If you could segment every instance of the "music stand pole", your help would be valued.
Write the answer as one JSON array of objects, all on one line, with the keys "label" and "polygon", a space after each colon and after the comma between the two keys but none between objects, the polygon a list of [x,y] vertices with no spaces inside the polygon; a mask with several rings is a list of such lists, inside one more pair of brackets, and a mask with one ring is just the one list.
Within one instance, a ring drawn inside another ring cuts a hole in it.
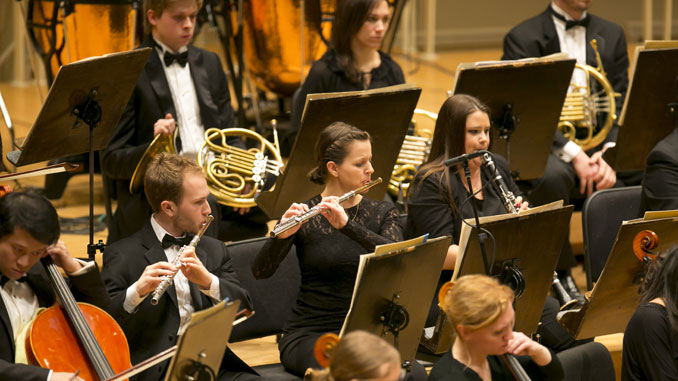
[{"label": "music stand pole", "polygon": [[488,262],[487,253],[485,243],[486,237],[487,239],[487,234],[481,230],[476,201],[474,196],[474,192],[471,183],[470,170],[468,164],[468,160],[464,160],[463,163],[464,173],[468,186],[468,193],[472,208],[476,225],[475,227],[478,231],[478,240],[481,251],[484,267],[486,275],[490,276],[490,265]]}]

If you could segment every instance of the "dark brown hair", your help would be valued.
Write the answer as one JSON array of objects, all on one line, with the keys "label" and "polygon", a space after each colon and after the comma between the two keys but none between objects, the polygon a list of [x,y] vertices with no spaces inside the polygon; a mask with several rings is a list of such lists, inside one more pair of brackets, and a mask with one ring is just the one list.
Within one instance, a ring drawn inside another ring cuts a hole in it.
[{"label": "dark brown hair", "polygon": [[[180,0],[143,0],[143,17],[144,23],[143,25],[145,34],[150,34],[152,30],[152,26],[148,20],[147,12],[149,9],[153,10],[156,18],[159,18],[165,10],[173,4]],[[198,10],[202,9],[203,0],[195,0],[196,5]]]},{"label": "dark brown hair", "polygon": [[378,4],[386,0],[338,0],[331,35],[331,45],[335,52],[340,67],[344,72],[349,80],[357,84],[361,84],[361,75],[356,69],[353,64],[353,53],[351,47],[351,42],[354,35],[360,30],[367,19],[372,9]]},{"label": "dark brown hair", "polygon": [[162,201],[171,201],[179,205],[183,196],[183,179],[187,173],[194,173],[202,175],[202,169],[192,160],[182,156],[163,152],[157,155],[150,163],[144,177],[144,191],[154,213],[159,212]]},{"label": "dark brown hair", "polygon": [[316,143],[314,151],[314,155],[317,165],[307,174],[311,181],[317,184],[324,185],[328,174],[327,167],[327,163],[331,161],[338,165],[342,163],[348,153],[348,147],[353,140],[369,141],[370,137],[369,133],[343,122],[334,122],[325,128],[320,134]]},{"label": "dark brown hair", "polygon": [[669,322],[674,331],[678,333],[678,247],[674,247],[669,252],[659,256],[648,264],[644,281],[639,290],[641,298],[641,304],[645,304],[656,298],[662,298],[664,302],[668,315]]},{"label": "dark brown hair", "polygon": [[489,115],[490,111],[488,107],[475,97],[464,94],[457,94],[448,98],[443,104],[438,114],[434,132],[433,143],[429,157],[429,161],[418,169],[413,185],[415,189],[429,176],[440,173],[440,188],[444,189],[443,184],[447,184],[447,191],[452,211],[456,211],[451,191],[452,187],[448,167],[443,164],[445,160],[465,153],[466,124],[467,117],[476,111],[480,111]]}]

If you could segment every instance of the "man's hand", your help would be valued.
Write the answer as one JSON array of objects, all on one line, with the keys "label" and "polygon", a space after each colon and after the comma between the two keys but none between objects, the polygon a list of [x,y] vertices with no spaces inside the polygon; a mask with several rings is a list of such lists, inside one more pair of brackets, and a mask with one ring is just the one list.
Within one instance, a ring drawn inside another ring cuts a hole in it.
[{"label": "man's hand", "polygon": [[63,269],[67,273],[73,273],[77,271],[83,267],[81,263],[75,260],[70,254],[64,242],[59,240],[58,242],[46,248],[45,253],[51,257],[55,264]]},{"label": "man's hand", "polygon": [[174,132],[176,125],[175,121],[170,113],[166,114],[164,119],[159,119],[155,122],[154,127],[154,137],[160,134],[171,136]]},{"label": "man's hand", "polygon": [[155,290],[155,289],[161,281],[163,276],[171,276],[177,269],[169,263],[164,261],[162,262],[158,262],[151,265],[147,266],[139,279],[136,283],[136,288],[137,294],[141,297],[143,297]]},{"label": "man's hand", "polygon": [[[245,184],[240,194],[244,195],[248,195],[252,190],[252,185],[249,183],[245,183]],[[251,208],[247,207],[242,207],[244,208],[234,208],[234,211],[238,213],[242,216],[248,213],[249,213]]]},{"label": "man's hand", "polygon": [[587,154],[582,150],[572,159],[572,163],[578,177],[580,181],[580,188],[579,190],[581,194],[589,195],[593,192],[594,184],[594,172],[595,168],[592,167],[591,161]]},{"label": "man's hand", "polygon": [[212,278],[211,274],[204,266],[195,253],[195,249],[191,247],[186,247],[180,257],[180,270],[189,281],[197,285],[201,288],[205,290],[209,289],[211,284]]},{"label": "man's hand", "polygon": [[73,380],[84,381],[82,378],[78,377],[73,373],[57,372],[53,372],[50,377],[50,381],[69,381]]},{"label": "man's hand", "polygon": [[598,151],[592,155],[590,159],[591,163],[596,163],[597,171],[594,175],[593,179],[595,183],[597,190],[601,190],[610,188],[614,186],[616,182],[616,173],[605,161],[602,156],[604,151]]}]

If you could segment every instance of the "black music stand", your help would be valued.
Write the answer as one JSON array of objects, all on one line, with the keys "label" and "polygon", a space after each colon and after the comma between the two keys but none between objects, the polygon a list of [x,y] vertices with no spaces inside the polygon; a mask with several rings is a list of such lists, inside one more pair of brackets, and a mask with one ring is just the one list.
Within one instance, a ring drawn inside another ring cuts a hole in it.
[{"label": "black music stand", "polygon": [[[412,85],[399,85],[377,89],[363,91],[313,94],[308,94],[300,128],[287,163],[282,174],[278,177],[273,191],[258,193],[255,203],[271,218],[279,218],[293,202],[301,202],[322,191],[322,186],[311,183],[307,178],[307,173],[316,165],[313,152],[318,135],[322,130],[333,122],[340,121],[353,125],[370,133],[372,140],[374,176],[389,179],[409,126],[421,89]],[[387,180],[368,191],[369,198],[382,199],[388,186]]]},{"label": "black music stand", "polygon": [[89,152],[90,222],[90,242],[87,250],[89,258],[93,260],[97,250],[103,250],[103,242],[93,245],[93,188],[94,150],[100,150],[106,146],[119,120],[148,57],[152,49],[146,48],[120,53],[114,53],[99,57],[94,57],[65,65],[60,68],[37,118],[18,150],[7,153],[8,160],[16,167],[56,158]]},{"label": "black music stand", "polygon": [[[171,358],[171,361],[164,379],[168,381],[181,381],[189,379],[199,373],[204,376],[207,367],[217,375],[227,346],[229,338],[237,313],[241,301],[229,302],[223,301],[207,309],[192,314],[189,322],[180,336],[176,345],[140,363],[108,380],[109,381],[122,381],[140,373],[157,364]],[[194,379],[204,379],[198,377]]]},{"label": "black music stand", "polygon": [[604,155],[604,159],[617,171],[641,170],[645,168],[647,155],[657,143],[669,134],[678,124],[678,47],[667,49],[657,49],[637,50],[632,71],[632,81],[629,87],[619,121],[619,128],[615,146],[607,150]]},{"label": "black music stand", "polygon": [[561,54],[535,59],[486,63],[463,63],[458,66],[454,88],[454,94],[466,94],[474,96],[490,107],[491,111],[490,118],[495,128],[492,135],[491,151],[504,156],[509,162],[513,178],[524,180],[539,178],[543,175],[562,108],[575,64],[575,59],[564,59]]},{"label": "black music stand", "polygon": [[361,256],[361,263],[355,286],[350,308],[341,331],[341,335],[354,330],[364,330],[379,336],[392,343],[399,352],[405,365],[413,362],[426,320],[430,302],[436,289],[437,283],[450,242],[450,237],[439,237],[413,246],[408,246],[383,254],[368,254]]},{"label": "black music stand", "polygon": [[674,217],[651,220],[641,220],[625,221],[620,227],[614,246],[607,260],[606,264],[587,301],[581,309],[564,311],[558,313],[558,321],[577,339],[584,339],[602,335],[624,332],[627,324],[637,307],[639,302],[638,290],[641,280],[644,276],[644,264],[633,254],[634,238],[643,231],[654,231],[658,237],[658,246],[650,251],[654,253],[660,253],[669,251],[678,245],[678,221],[674,212]]},{"label": "black music stand", "polygon": [[[500,282],[512,288],[517,295],[514,304],[515,312],[515,330],[528,334],[536,333],[545,300],[549,290],[563,243],[567,236],[566,228],[569,224],[573,206],[563,206],[561,201],[513,214],[479,217],[482,229],[489,231],[494,238],[485,240],[490,275],[498,278]],[[487,274],[480,244],[477,238],[477,229],[470,227],[476,224],[475,219],[467,219],[462,229],[459,241],[459,253],[452,279],[471,274]],[[443,353],[451,347],[451,327],[445,317],[445,313],[440,313],[433,336],[424,340],[422,344],[433,353]],[[496,249],[496,257],[492,258]]]}]

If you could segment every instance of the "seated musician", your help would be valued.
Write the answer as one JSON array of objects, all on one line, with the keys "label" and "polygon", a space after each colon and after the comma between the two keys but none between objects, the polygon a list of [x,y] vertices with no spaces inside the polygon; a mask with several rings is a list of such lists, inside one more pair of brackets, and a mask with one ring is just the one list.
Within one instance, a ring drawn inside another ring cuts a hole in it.
[{"label": "seated musician", "polygon": [[674,248],[669,252],[650,262],[643,284],[640,289],[640,304],[631,318],[624,333],[621,376],[622,381],[649,380],[678,380],[678,281],[678,249]]},{"label": "seated musician", "polygon": [[292,106],[291,127],[282,142],[284,154],[289,154],[300,126],[307,94],[318,93],[353,91],[380,88],[404,83],[405,79],[400,66],[388,55],[379,50],[391,19],[387,0],[338,0],[331,35],[330,49],[320,59],[313,64],[303,84],[294,97]]},{"label": "seated musician", "polygon": [[368,332],[358,330],[345,334],[331,352],[329,367],[320,371],[313,371],[312,381],[341,381],[362,380],[385,381],[399,381],[403,375],[404,371],[398,351],[391,345],[381,338]]},{"label": "seated musician", "polygon": [[[445,260],[439,286],[451,278],[459,249],[458,244],[463,219],[473,217],[473,207],[467,199],[468,186],[461,165],[449,167],[444,165],[444,160],[460,155],[488,149],[490,142],[489,108],[471,95],[457,94],[447,99],[439,111],[429,162],[418,170],[408,194],[408,222],[409,236],[414,237],[428,233],[432,238],[447,235],[453,238]],[[479,157],[468,161],[472,188],[475,193],[475,200],[480,217],[506,213],[503,196],[492,181],[493,177]],[[545,304],[540,331],[545,345],[557,351],[571,347],[575,340],[554,318],[560,306],[554,298],[548,297]],[[528,202],[523,199],[520,191],[511,177],[508,164],[505,159],[498,155],[494,155],[497,170],[516,197],[516,207],[520,209],[528,209]],[[435,301],[429,320],[430,325],[438,309]]]},{"label": "seated musician", "polygon": [[281,218],[281,223],[309,211],[313,207],[321,208],[321,215],[269,239],[253,262],[252,270],[256,279],[271,277],[294,243],[301,272],[301,284],[296,303],[286,324],[279,346],[281,362],[292,373],[302,376],[308,368],[320,368],[313,355],[313,349],[316,341],[322,334],[330,332],[338,334],[347,315],[352,296],[360,255],[373,252],[376,245],[402,240],[402,233],[398,220],[398,213],[391,203],[373,200],[357,195],[341,204],[337,201],[340,196],[370,182],[373,173],[370,135],[364,131],[342,122],[335,122],[323,130],[317,140],[314,152],[317,166],[309,173],[310,181],[325,186],[321,193],[302,203],[293,203]]},{"label": "seated musician", "polygon": [[[212,127],[223,129],[233,127],[233,111],[231,106],[227,80],[217,54],[189,45],[193,36],[197,14],[202,5],[202,0],[144,0],[144,30],[147,35],[139,48],[149,47],[153,49],[133,91],[129,101],[107,147],[102,154],[102,172],[113,181],[118,204],[109,232],[108,244],[137,232],[151,214],[151,208],[142,191],[130,194],[129,185],[135,168],[154,137],[160,134],[171,136],[178,129],[175,146],[179,154],[195,159],[203,142],[205,129]],[[206,234],[217,238],[219,231],[220,211],[216,199],[210,196],[209,200],[215,220]],[[242,141],[237,137],[229,137],[228,144],[242,146]],[[237,215],[231,208],[225,211]]]},{"label": "seated musician", "polygon": [[678,209],[678,153],[676,149],[678,146],[678,129],[674,129],[672,132],[659,142],[655,146],[647,157],[646,166],[642,182],[642,187],[641,210],[645,211],[650,210],[674,210]]},{"label": "seated musician", "polygon": [[23,348],[23,341],[29,324],[37,314],[40,307],[49,307],[55,303],[55,296],[47,274],[41,265],[36,265],[39,259],[48,255],[53,259],[54,263],[65,271],[70,280],[72,292],[78,300],[94,304],[103,308],[110,302],[97,267],[94,262],[84,263],[71,257],[64,243],[58,240],[60,233],[59,220],[55,208],[44,196],[27,192],[11,192],[0,199],[0,296],[0,326],[0,380],[52,380],[81,380],[75,374],[56,372],[35,366],[25,365],[25,352],[16,348]]},{"label": "seated musician", "polygon": [[483,275],[468,275],[458,279],[445,296],[444,311],[453,328],[454,341],[452,347],[434,366],[428,380],[513,380],[512,372],[500,356],[505,354],[516,355],[521,366],[532,379],[560,380],[564,378],[563,368],[556,355],[542,345],[530,339],[522,333],[513,331],[515,314],[512,304],[515,295],[510,288],[500,284],[496,279]]},{"label": "seated musician", "polygon": [[[176,154],[161,153],[151,162],[144,179],[144,189],[154,211],[140,231],[107,247],[103,257],[104,262],[102,275],[111,298],[110,313],[120,324],[128,339],[133,363],[138,363],[176,344],[178,335],[189,320],[192,313],[209,307],[223,300],[240,300],[242,308],[252,309],[247,292],[241,288],[223,242],[203,235],[195,249],[189,246],[181,250],[201,228],[211,211],[206,199],[209,193],[203,173],[194,161]],[[220,370],[221,377],[235,378],[239,380],[258,379],[258,375],[228,349]],[[151,304],[149,297],[164,277],[178,271],[172,283],[155,306]],[[168,360],[139,375],[138,380],[157,380],[162,378],[168,368]],[[173,262],[178,255],[180,260]]]}]

